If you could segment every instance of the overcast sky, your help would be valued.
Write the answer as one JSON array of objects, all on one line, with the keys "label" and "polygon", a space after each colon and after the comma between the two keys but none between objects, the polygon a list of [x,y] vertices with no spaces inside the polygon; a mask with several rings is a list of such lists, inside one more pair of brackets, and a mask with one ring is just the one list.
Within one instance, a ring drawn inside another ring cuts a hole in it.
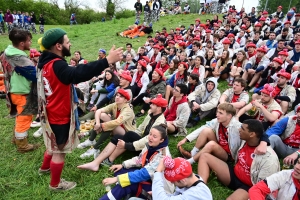
[{"label": "overcast sky", "polygon": [[[246,12],[250,12],[251,11],[251,7],[256,7],[258,4],[258,0],[244,0],[244,5]],[[98,2],[98,0],[81,0],[81,2],[83,2],[87,4],[92,8],[99,7]],[[231,0],[230,3],[230,5],[235,5],[238,11],[242,7],[243,1],[243,0]],[[131,9],[133,9],[133,6],[136,1],[137,0],[125,0],[127,1],[123,4],[124,8]],[[59,3],[62,8],[64,4],[63,5],[64,0],[58,0]],[[141,0],[141,3],[144,5],[146,1],[147,0]],[[96,9],[99,10],[101,9]]]}]

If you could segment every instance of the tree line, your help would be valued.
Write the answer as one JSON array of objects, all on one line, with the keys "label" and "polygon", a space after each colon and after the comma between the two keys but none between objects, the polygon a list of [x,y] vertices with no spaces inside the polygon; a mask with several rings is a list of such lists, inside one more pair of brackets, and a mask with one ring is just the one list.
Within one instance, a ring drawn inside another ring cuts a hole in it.
[{"label": "tree line", "polygon": [[[88,24],[92,22],[100,21],[104,16],[107,20],[114,16],[118,19],[131,17],[135,15],[134,11],[128,10],[121,10],[115,11],[116,7],[112,5],[117,2],[106,1],[107,4],[101,5],[101,8],[96,5],[99,8],[93,9],[87,5],[82,4],[79,0],[64,0],[64,8],[60,8],[57,0],[49,0],[51,1],[43,0],[0,0],[0,8],[4,14],[8,8],[11,12],[15,10],[15,11],[34,12],[37,16],[43,14],[45,20],[45,24],[57,25],[70,24],[70,17],[72,13],[76,12],[76,19],[79,24]],[[95,11],[97,10],[104,10],[102,11]]]}]

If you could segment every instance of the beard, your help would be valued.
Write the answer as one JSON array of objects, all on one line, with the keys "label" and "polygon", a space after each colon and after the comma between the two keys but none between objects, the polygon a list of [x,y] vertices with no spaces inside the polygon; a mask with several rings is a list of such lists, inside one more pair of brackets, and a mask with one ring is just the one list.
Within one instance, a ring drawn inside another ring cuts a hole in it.
[{"label": "beard", "polygon": [[64,45],[62,51],[62,56],[65,57],[71,56],[71,54],[70,49],[67,49]]}]

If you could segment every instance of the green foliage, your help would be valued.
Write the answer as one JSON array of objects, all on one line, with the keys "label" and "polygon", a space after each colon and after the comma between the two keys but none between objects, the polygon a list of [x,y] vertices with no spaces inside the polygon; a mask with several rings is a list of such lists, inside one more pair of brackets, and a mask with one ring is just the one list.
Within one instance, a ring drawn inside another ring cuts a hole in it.
[{"label": "green foliage", "polygon": [[115,12],[115,7],[114,2],[113,4],[111,0],[108,0],[107,3],[106,10],[106,14],[109,16],[114,16]]},{"label": "green foliage", "polygon": [[116,19],[127,18],[129,18],[135,16],[135,11],[126,9],[125,9],[123,10],[122,10],[116,13]]},{"label": "green foliage", "polygon": [[259,3],[258,10],[264,10],[267,1],[268,1],[267,7],[266,10],[273,13],[276,11],[278,6],[281,5],[283,8],[284,13],[288,13],[287,12],[290,8],[296,6],[294,7],[299,8],[300,4],[300,0],[285,0],[287,1],[277,0],[259,0]]}]

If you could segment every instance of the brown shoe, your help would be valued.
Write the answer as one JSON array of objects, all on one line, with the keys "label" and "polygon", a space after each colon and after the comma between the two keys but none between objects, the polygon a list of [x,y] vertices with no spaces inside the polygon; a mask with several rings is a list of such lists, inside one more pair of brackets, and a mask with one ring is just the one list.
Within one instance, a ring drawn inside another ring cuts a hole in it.
[{"label": "brown shoe", "polygon": [[190,152],[189,152],[182,148],[184,147],[180,146],[179,145],[178,149],[184,158],[188,159],[192,157]]},{"label": "brown shoe", "polygon": [[27,136],[26,138],[20,139],[15,139],[15,142],[17,146],[17,151],[23,153],[35,150],[36,149],[41,146],[39,145],[41,144],[28,144]]}]

